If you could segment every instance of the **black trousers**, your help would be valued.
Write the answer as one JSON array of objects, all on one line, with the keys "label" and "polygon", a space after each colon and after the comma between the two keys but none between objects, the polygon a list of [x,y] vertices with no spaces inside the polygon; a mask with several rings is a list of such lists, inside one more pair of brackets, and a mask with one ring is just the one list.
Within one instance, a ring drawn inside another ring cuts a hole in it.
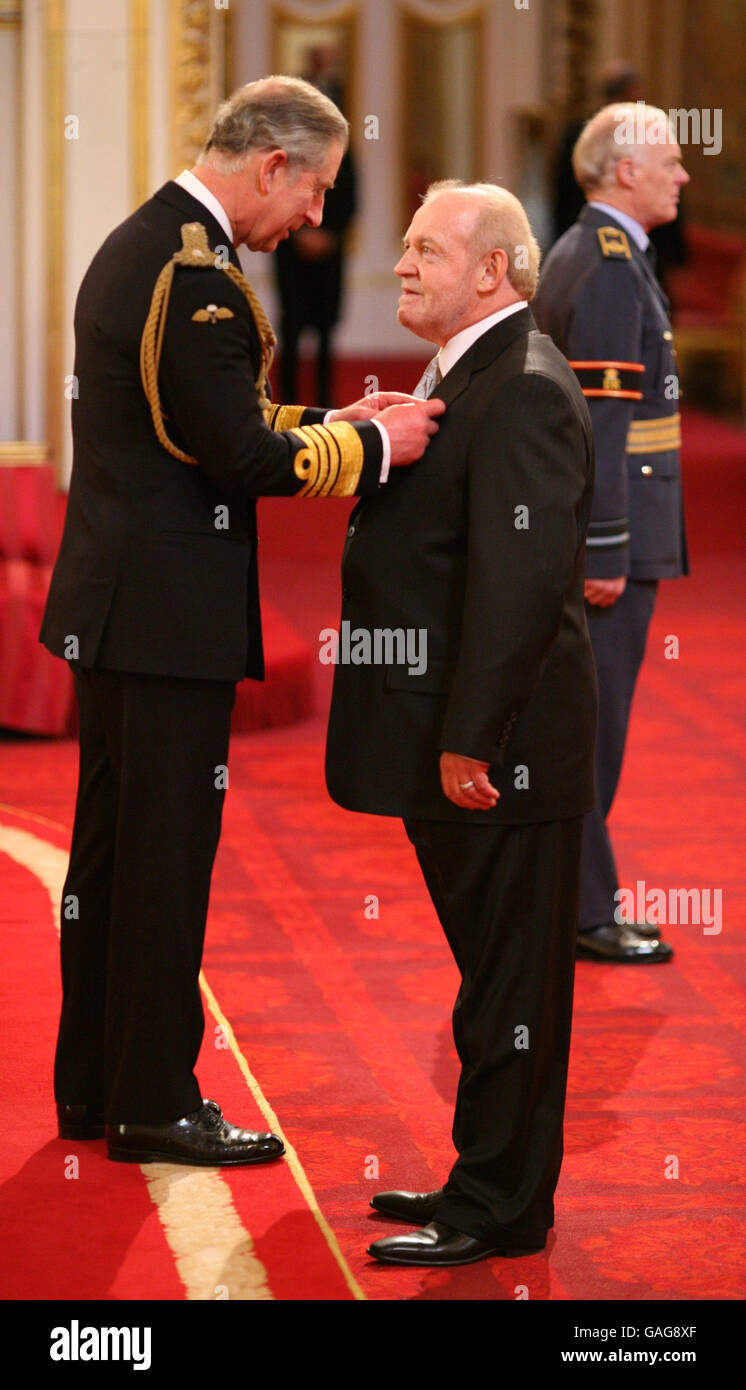
[{"label": "black trousers", "polygon": [[656,601],[658,580],[628,580],[623,594],[615,604],[605,607],[586,603],[586,612],[598,677],[599,707],[595,763],[596,805],[584,818],[579,917],[579,931],[613,922],[619,881],[614,854],[606,822],[616,793],[622,766],[632,699],[645,651],[647,636]]},{"label": "black trousers", "polygon": [[513,826],[466,825],[408,819],[404,827],[416,851],[431,897],[462,977],[453,1013],[454,1038],[461,1065],[453,1129],[457,1158],[446,1185],[436,1219],[475,1238],[541,1245],[554,1221],[553,1195],[561,1167],[564,1108],[571,1025],[582,816],[561,821]]},{"label": "black trousers", "polygon": [[212,868],[220,832],[231,713],[236,685],[79,668],[75,674],[79,714],[80,770],[71,852],[61,915],[61,954],[63,998],[55,1065],[55,1096],[59,1103],[103,1103],[109,1123],[167,1123],[199,1108],[202,1096],[193,1071],[205,1026],[198,982]]}]

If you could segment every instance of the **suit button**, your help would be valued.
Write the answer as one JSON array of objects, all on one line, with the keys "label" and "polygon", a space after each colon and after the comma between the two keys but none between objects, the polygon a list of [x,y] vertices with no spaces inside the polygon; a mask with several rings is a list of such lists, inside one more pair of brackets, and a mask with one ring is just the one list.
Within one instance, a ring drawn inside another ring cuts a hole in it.
[{"label": "suit button", "polygon": [[653,471],[652,466],[646,464],[641,466],[641,473],[646,476],[652,475]]},{"label": "suit button", "polygon": [[347,532],[347,537],[353,537],[356,532],[356,528],[354,524],[348,527]]},{"label": "suit button", "polygon": [[350,591],[346,588],[342,588],[342,600],[345,602],[349,600],[350,596]]}]

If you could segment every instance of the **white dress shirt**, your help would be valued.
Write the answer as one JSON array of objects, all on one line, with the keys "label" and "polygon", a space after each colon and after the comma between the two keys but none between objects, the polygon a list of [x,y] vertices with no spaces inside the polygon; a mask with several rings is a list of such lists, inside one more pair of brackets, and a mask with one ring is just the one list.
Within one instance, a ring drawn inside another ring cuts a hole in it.
[{"label": "white dress shirt", "polygon": [[520,300],[476,322],[453,336],[440,350],[437,356],[440,371],[443,377],[480,337],[499,322],[527,306],[527,300]]},{"label": "white dress shirt", "polygon": [[[235,244],[230,220],[223,206],[218,199],[192,171],[184,169],[174,181],[201,203],[212,213],[226,233],[231,244]],[[391,460],[391,448],[389,436],[384,426],[374,419],[372,423],[377,427],[381,436],[383,449],[379,484],[387,482]],[[333,411],[328,411],[324,418],[324,424],[328,423]]]}]

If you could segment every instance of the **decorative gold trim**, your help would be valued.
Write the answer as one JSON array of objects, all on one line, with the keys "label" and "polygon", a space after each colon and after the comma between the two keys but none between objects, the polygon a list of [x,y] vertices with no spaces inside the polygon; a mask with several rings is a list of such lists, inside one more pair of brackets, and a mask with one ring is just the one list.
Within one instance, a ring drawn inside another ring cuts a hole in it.
[{"label": "decorative gold trim", "polygon": [[0,466],[11,466],[15,465],[30,466],[37,466],[46,465],[49,461],[47,444],[43,442],[19,440],[0,442]]},{"label": "decorative gold trim", "polygon": [[266,416],[266,421],[269,429],[275,432],[281,432],[299,427],[306,407],[294,405],[272,405]]},{"label": "decorative gold trim", "polygon": [[211,71],[211,13],[213,8],[209,0],[170,0],[170,38],[169,42],[170,98],[170,162],[173,175],[177,175],[185,167],[192,168],[210,130],[213,117]]},{"label": "decorative gold trim", "polygon": [[347,421],[328,426],[316,425],[297,428],[292,431],[305,446],[296,453],[293,462],[295,475],[304,485],[296,495],[300,497],[351,496],[355,494],[364,463],[364,447],[359,432]]},{"label": "decorative gold trim", "polygon": [[148,22],[149,0],[130,0],[129,58],[130,66],[131,183],[133,208],[137,207],[147,199],[149,190],[148,153],[148,96],[149,26]]},{"label": "decorative gold trim", "polygon": [[49,456],[56,470],[57,480],[61,483],[62,443],[64,435],[63,349],[64,283],[64,232],[66,143],[64,137],[65,57],[65,0],[45,0],[46,134],[47,248],[46,283],[47,360],[46,365],[46,415]]}]

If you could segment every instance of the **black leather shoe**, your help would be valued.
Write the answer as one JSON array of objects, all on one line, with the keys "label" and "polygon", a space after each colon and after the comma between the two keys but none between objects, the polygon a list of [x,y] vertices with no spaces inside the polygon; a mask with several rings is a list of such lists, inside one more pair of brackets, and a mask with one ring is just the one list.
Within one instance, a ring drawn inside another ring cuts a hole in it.
[{"label": "black leather shoe", "polygon": [[231,1166],[267,1162],[280,1157],[284,1151],[283,1141],[272,1133],[257,1133],[236,1128],[224,1120],[220,1107],[213,1101],[203,1100],[201,1109],[169,1124],[149,1125],[124,1124],[107,1125],[108,1157],[114,1161],[144,1163],[165,1162],[202,1166]]},{"label": "black leather shoe", "polygon": [[105,1135],[104,1107],[102,1103],[97,1105],[80,1104],[76,1105],[57,1104],[57,1112],[59,1137],[71,1140],[82,1140],[103,1139]]},{"label": "black leather shoe", "polygon": [[372,1243],[367,1253],[382,1262],[391,1264],[442,1267],[469,1264],[494,1255],[508,1257],[531,1253],[544,1248],[545,1241],[538,1245],[525,1245],[485,1242],[460,1232],[437,1221],[433,1221],[422,1228],[404,1235],[382,1238]]},{"label": "black leather shoe", "polygon": [[654,937],[640,935],[635,928],[626,924],[611,923],[599,926],[588,932],[578,932],[576,959],[610,963],[660,963],[670,960],[674,953],[671,945]]},{"label": "black leather shoe", "polygon": [[644,921],[637,921],[629,924],[632,930],[638,935],[648,939],[660,939],[660,928],[658,925]]},{"label": "black leather shoe", "polygon": [[413,1225],[424,1225],[433,1221],[443,1194],[443,1188],[431,1192],[423,1193],[396,1190],[377,1194],[370,1200],[370,1206],[376,1211],[392,1219],[405,1221]]}]

